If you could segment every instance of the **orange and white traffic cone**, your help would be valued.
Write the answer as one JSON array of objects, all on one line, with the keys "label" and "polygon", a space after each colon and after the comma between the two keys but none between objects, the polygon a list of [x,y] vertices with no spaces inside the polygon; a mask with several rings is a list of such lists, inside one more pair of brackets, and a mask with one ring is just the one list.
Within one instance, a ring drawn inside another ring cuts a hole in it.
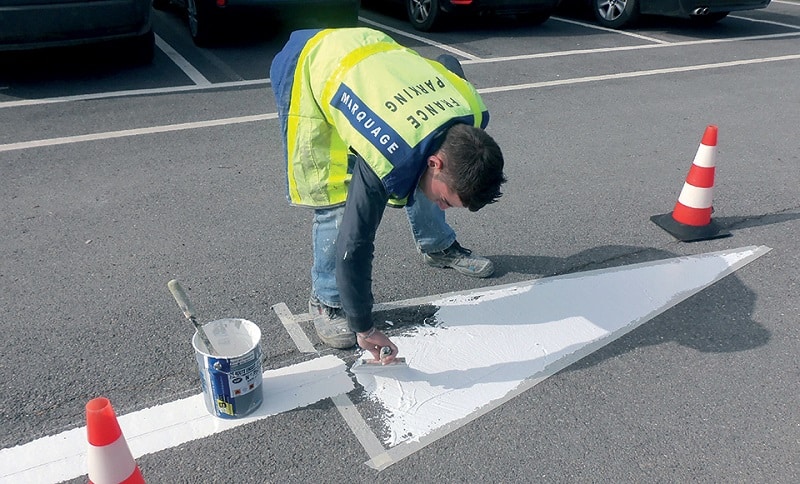
[{"label": "orange and white traffic cone", "polygon": [[88,448],[87,457],[89,484],[143,484],[144,480],[125,440],[110,402],[107,398],[101,397],[89,401],[86,405]]},{"label": "orange and white traffic cone", "polygon": [[685,242],[711,239],[731,235],[711,219],[716,156],[718,127],[713,124],[707,127],[673,212],[666,214],[652,216],[651,220],[678,239]]}]

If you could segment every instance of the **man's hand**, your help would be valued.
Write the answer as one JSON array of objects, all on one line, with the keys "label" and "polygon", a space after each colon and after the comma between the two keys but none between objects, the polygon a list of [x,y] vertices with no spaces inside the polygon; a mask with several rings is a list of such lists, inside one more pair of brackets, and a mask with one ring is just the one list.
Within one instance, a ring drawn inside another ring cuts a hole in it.
[{"label": "man's hand", "polygon": [[[375,360],[379,360],[385,365],[391,363],[397,355],[398,351],[397,347],[391,342],[387,336],[373,327],[369,331],[361,333],[357,333],[357,342],[360,347],[370,352]],[[390,347],[391,353],[382,357],[380,351],[382,347]]]}]

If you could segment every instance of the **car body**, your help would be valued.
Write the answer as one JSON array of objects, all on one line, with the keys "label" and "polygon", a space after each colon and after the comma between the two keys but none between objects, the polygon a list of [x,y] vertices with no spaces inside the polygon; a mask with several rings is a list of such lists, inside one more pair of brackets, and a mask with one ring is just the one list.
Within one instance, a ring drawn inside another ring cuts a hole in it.
[{"label": "car body", "polygon": [[[513,14],[524,17],[529,24],[538,24],[544,22],[555,12],[560,0],[392,0],[396,2],[402,2],[405,6],[409,21],[414,28],[421,31],[429,31],[436,30],[450,17],[460,15],[476,15],[488,13],[507,14]],[[370,0],[374,2],[378,0]]]},{"label": "car body", "polygon": [[334,27],[355,26],[357,22],[360,0],[152,0],[154,8],[162,10],[174,5],[186,12],[190,34],[196,45],[208,46],[218,39],[221,23],[233,14],[259,10],[276,13],[290,11],[292,15],[307,18],[308,22],[298,24],[304,27]]},{"label": "car body", "polygon": [[611,28],[621,28],[633,25],[641,14],[689,18],[696,23],[703,25],[713,24],[727,16],[730,12],[735,11],[758,9],[767,7],[771,0],[588,0],[599,24]]},{"label": "car body", "polygon": [[151,24],[151,0],[0,0],[0,51],[15,51],[75,46],[101,42],[120,41],[129,42],[139,60],[146,62],[152,61],[154,49],[154,36]]}]

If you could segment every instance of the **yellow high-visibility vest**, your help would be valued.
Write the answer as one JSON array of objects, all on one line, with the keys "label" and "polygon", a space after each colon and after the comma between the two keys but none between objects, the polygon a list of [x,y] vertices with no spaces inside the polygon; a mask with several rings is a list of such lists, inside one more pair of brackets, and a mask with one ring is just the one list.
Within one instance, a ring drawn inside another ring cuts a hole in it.
[{"label": "yellow high-visibility vest", "polygon": [[347,166],[350,149],[363,158],[382,181],[391,198],[401,205],[414,190],[426,166],[427,157],[441,142],[447,128],[458,122],[485,128],[489,113],[473,86],[438,63],[425,59],[412,50],[398,44],[382,32],[365,28],[295,31],[285,49],[276,56],[271,71],[272,80],[285,133],[289,200],[292,204],[319,208],[344,204],[352,166]]}]

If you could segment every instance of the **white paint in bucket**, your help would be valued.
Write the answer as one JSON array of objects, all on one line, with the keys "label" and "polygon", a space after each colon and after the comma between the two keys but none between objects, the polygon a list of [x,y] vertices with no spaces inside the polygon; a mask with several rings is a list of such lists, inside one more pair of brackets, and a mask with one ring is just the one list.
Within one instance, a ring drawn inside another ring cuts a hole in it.
[{"label": "white paint in bucket", "polygon": [[196,331],[192,341],[199,370],[202,391],[206,407],[212,415],[226,419],[239,418],[247,415],[258,409],[263,400],[262,383],[262,352],[260,347],[261,331],[257,325],[247,320],[234,318],[228,318],[214,321],[204,324],[203,328],[215,350],[211,354]]}]

